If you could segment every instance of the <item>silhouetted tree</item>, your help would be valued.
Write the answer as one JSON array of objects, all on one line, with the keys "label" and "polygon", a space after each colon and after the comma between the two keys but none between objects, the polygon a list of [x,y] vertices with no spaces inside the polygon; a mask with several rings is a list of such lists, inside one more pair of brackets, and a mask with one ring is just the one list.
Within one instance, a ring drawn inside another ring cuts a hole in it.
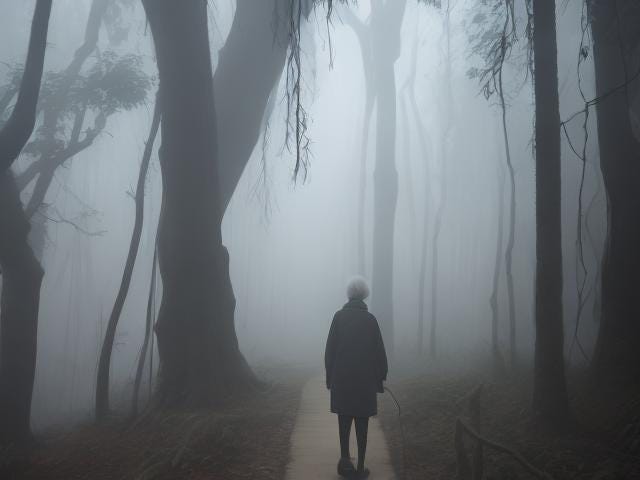
[{"label": "silhouetted tree", "polygon": [[11,115],[0,131],[0,268],[3,278],[0,308],[0,443],[28,440],[30,433],[30,413],[37,352],[37,332],[40,290],[43,272],[27,240],[30,227],[10,168],[24,147],[32,133],[36,122],[37,104],[42,76],[52,0],[38,0],[35,8],[26,63],[15,106]]},{"label": "silhouetted tree", "polygon": [[[139,248],[144,220],[144,208],[145,184],[154,144],[160,126],[161,113],[156,99],[151,127],[143,155],[138,178],[135,195],[135,219],[128,253],[119,289],[107,325],[99,359],[97,376],[96,395],[96,415],[97,419],[103,419],[108,412],[109,398],[109,377],[111,357],[118,323],[129,289]],[[134,393],[137,399],[137,394],[141,373],[138,368]],[[142,353],[145,354],[149,336],[145,335],[145,340]],[[134,408],[137,408],[137,401],[134,400]],[[149,311],[146,318],[149,323]],[[150,331],[148,325],[146,331]],[[156,283],[152,279],[152,284]]]},{"label": "silhouetted tree", "polygon": [[159,103],[162,113],[160,159],[164,189],[158,236],[158,256],[163,287],[163,294],[156,328],[161,364],[158,398],[161,404],[175,406],[197,406],[210,405],[231,393],[245,390],[257,382],[239,349],[234,324],[235,301],[229,276],[229,257],[226,249],[222,244],[221,229],[223,202],[219,180],[212,69],[209,49],[207,3],[200,0],[188,0],[178,3],[172,0],[143,0],[154,41],[160,81]]},{"label": "silhouetted tree", "polygon": [[607,196],[607,232],[602,269],[602,315],[593,364],[595,374],[600,382],[612,381],[637,382],[640,378],[640,305],[637,297],[640,290],[640,220],[640,142],[634,131],[633,119],[637,130],[637,114],[631,108],[631,92],[637,89],[640,66],[637,54],[640,43],[640,5],[634,0],[591,0],[589,4],[593,42],[596,88],[600,164]]},{"label": "silhouetted tree", "polygon": [[568,407],[563,350],[564,343],[562,297],[561,198],[561,175],[560,171],[561,155],[557,55],[555,1],[543,0],[533,0],[533,36],[535,87],[536,202],[536,260],[535,295],[535,323],[536,331],[533,409],[544,420],[558,422],[567,421]]}]

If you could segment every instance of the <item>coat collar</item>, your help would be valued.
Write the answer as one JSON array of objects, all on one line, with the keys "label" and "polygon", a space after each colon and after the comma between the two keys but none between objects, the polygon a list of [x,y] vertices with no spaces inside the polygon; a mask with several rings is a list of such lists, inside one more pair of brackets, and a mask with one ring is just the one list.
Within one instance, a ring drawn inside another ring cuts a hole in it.
[{"label": "coat collar", "polygon": [[364,301],[361,300],[351,299],[342,307],[344,308],[351,309],[355,309],[368,310],[368,308]]}]

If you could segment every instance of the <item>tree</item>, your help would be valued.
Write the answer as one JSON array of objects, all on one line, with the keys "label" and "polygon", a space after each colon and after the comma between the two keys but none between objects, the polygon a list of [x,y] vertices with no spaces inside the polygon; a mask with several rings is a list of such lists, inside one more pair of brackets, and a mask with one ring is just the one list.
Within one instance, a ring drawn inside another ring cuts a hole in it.
[{"label": "tree", "polygon": [[156,329],[161,365],[158,399],[162,405],[195,407],[210,405],[235,392],[244,391],[256,384],[256,380],[239,349],[234,324],[235,301],[229,276],[229,258],[226,248],[222,245],[221,226],[223,207],[218,170],[217,141],[212,70],[209,47],[206,3],[199,0],[188,0],[178,3],[172,0],[142,0],[154,40],[160,82],[159,103],[162,112],[160,160],[164,190],[158,237],[158,256],[163,286],[163,294]]},{"label": "tree", "polygon": [[533,19],[534,25],[533,38],[535,83],[536,208],[536,267],[535,290],[535,327],[536,331],[533,404],[534,411],[542,420],[557,422],[567,421],[568,403],[563,352],[564,337],[563,330],[562,289],[561,213],[560,209],[561,191],[561,175],[560,171],[561,155],[557,55],[555,2],[545,0],[533,0]]},{"label": "tree", "polygon": [[10,167],[21,152],[33,131],[36,119],[36,109],[42,76],[52,0],[38,0],[34,12],[28,54],[16,104],[10,117],[0,131],[0,268],[3,278],[0,319],[1,336],[0,357],[0,442],[24,441],[30,437],[30,415],[37,349],[37,331],[40,290],[43,271],[27,241],[29,227]]},{"label": "tree", "polygon": [[638,137],[634,136],[633,115],[630,104],[631,83],[638,75],[637,50],[640,46],[640,6],[634,0],[589,1],[596,84],[596,108],[598,120],[598,136],[600,151],[600,164],[607,196],[607,213],[608,227],[602,266],[601,289],[601,322],[593,362],[594,373],[599,382],[637,382],[640,378],[640,303],[637,298],[640,287],[640,203],[638,188],[640,181],[640,147]]},{"label": "tree", "polygon": [[502,249],[504,230],[504,208],[505,176],[504,171],[501,164],[497,166],[499,187],[497,192],[498,214],[498,225],[496,237],[496,252],[492,284],[492,293],[490,299],[490,304],[492,313],[491,332],[492,366],[494,375],[499,376],[504,375],[504,362],[499,345],[499,305],[498,301],[499,283],[503,254]]},{"label": "tree", "polygon": [[406,0],[372,0],[371,28],[372,38],[373,75],[375,79],[376,99],[376,156],[374,174],[374,211],[372,293],[372,309],[380,319],[382,332],[389,350],[393,351],[394,336],[393,331],[393,270],[395,218],[398,190],[398,183],[395,154],[396,144],[396,111],[397,107],[395,73],[394,65],[400,54],[400,30],[406,7]]},{"label": "tree", "polygon": [[[217,114],[225,120],[217,126],[219,131],[218,160],[221,198],[223,211],[227,208],[245,167],[264,128],[264,116],[270,114],[268,107],[269,101],[273,106],[273,96],[284,67],[291,38],[291,31],[296,28],[296,21],[291,22],[293,12],[291,2],[287,0],[270,0],[258,3],[245,0],[239,0],[230,33],[220,55],[220,62],[214,76]],[[122,283],[109,322],[100,360],[96,398],[96,416],[103,419],[108,411],[108,397],[110,358],[119,317],[127,294],[139,241],[137,230],[141,225],[136,224]],[[143,356],[136,377],[136,393],[139,387]],[[310,3],[304,6],[301,12],[306,19],[311,7]],[[148,343],[149,325],[143,346],[143,353]],[[134,394],[134,413],[137,408],[137,393]]]},{"label": "tree", "polygon": [[452,65],[450,25],[451,1],[447,0],[444,15],[444,49],[443,53],[445,65],[443,80],[445,91],[441,98],[440,108],[442,109],[443,127],[440,142],[440,177],[441,189],[436,208],[433,231],[431,240],[432,256],[431,281],[431,314],[430,329],[429,354],[431,358],[437,357],[438,293],[439,261],[439,243],[445,206],[447,201],[447,184],[448,178],[447,174],[450,148],[450,141],[454,126],[452,80]]},{"label": "tree", "polygon": [[[134,55],[117,56],[114,52],[106,51],[99,56],[86,75],[79,73],[72,75],[49,72],[44,80],[42,96],[39,107],[43,114],[43,121],[37,131],[36,137],[25,147],[25,152],[33,161],[15,177],[19,187],[23,191],[35,180],[26,208],[26,214],[30,219],[34,217],[45,202],[45,198],[57,169],[93,144],[105,127],[108,119],[119,111],[129,111],[145,103],[151,80],[142,70],[141,58]],[[87,117],[93,117],[93,127],[84,129]],[[60,97],[65,98],[64,102],[59,101]]]},{"label": "tree", "polygon": [[[135,196],[135,219],[128,253],[119,290],[110,315],[99,359],[96,389],[96,419],[104,419],[109,409],[109,377],[111,356],[118,322],[128,293],[139,248],[144,220],[144,206],[145,184],[154,144],[160,124],[161,114],[157,100],[156,103],[150,131],[143,155],[138,178]],[[134,394],[136,398],[141,376],[140,367],[136,375],[136,389]],[[142,357],[143,360],[149,336],[145,335]],[[147,326],[146,331],[150,332],[149,320],[151,315],[147,311]],[[155,258],[154,254],[153,277],[155,276]],[[137,408],[137,401],[134,400],[134,409]],[[156,282],[154,278],[152,282],[153,287]]]},{"label": "tree", "polygon": [[[44,247],[47,222],[51,220],[66,222],[63,218],[52,218],[45,200],[57,169],[94,144],[106,126],[108,118],[121,111],[128,111],[138,107],[146,101],[147,93],[151,86],[151,79],[142,71],[142,57],[129,54],[120,56],[109,50],[96,55],[89,67],[85,69],[91,55],[96,49],[101,25],[112,8],[118,5],[117,0],[94,0],[88,17],[83,44],[78,48],[66,69],[60,72],[48,72],[44,79],[38,109],[42,114],[42,120],[36,131],[36,136],[24,149],[25,157],[31,162],[15,176],[19,191],[29,193],[25,212],[33,227],[30,241],[40,259]],[[12,72],[4,88],[5,92],[15,92],[17,75]],[[86,128],[87,119],[93,119],[93,127]],[[29,191],[31,183],[34,187]]]},{"label": "tree", "polygon": [[418,141],[420,157],[424,163],[425,173],[423,184],[425,190],[423,212],[423,222],[421,254],[420,259],[419,282],[418,328],[417,329],[417,350],[420,357],[423,353],[424,347],[424,329],[426,316],[425,309],[427,297],[425,291],[428,272],[429,229],[431,192],[430,191],[431,173],[428,155],[430,142],[428,133],[418,107],[416,91],[416,81],[418,53],[418,36],[416,35],[412,53],[412,61],[410,73],[406,86],[408,90],[409,101],[417,130]]},{"label": "tree", "polygon": [[[510,351],[511,367],[515,366],[517,360],[516,337],[516,321],[514,283],[512,271],[513,257],[513,250],[515,242],[516,196],[515,172],[512,161],[508,130],[506,95],[504,85],[504,69],[506,61],[510,58],[513,47],[518,39],[516,27],[515,8],[513,0],[480,0],[477,4],[478,11],[473,19],[473,24],[482,27],[471,34],[472,52],[481,56],[485,62],[482,68],[471,68],[468,73],[471,78],[478,78],[484,95],[488,99],[495,95],[499,97],[506,164],[509,175],[509,227],[507,245],[504,255],[507,285],[509,328]],[[503,363],[497,340],[498,307],[497,298],[499,267],[496,256],[493,293],[490,301],[492,310],[492,343],[494,368],[501,370]],[[500,195],[500,216],[499,225],[502,226],[504,213],[503,195]],[[498,241],[498,255],[502,254],[502,236]],[[501,176],[500,181],[501,191],[504,183]],[[491,18],[491,23],[486,21]],[[498,174],[502,176],[502,170]]]},{"label": "tree", "polygon": [[355,15],[350,8],[344,8],[344,19],[354,31],[359,42],[363,66],[365,87],[365,103],[363,117],[360,157],[360,170],[358,192],[357,231],[357,267],[362,276],[366,274],[365,220],[366,170],[368,154],[369,136],[372,115],[376,100],[375,81],[373,74],[373,60],[371,34],[371,29]]}]

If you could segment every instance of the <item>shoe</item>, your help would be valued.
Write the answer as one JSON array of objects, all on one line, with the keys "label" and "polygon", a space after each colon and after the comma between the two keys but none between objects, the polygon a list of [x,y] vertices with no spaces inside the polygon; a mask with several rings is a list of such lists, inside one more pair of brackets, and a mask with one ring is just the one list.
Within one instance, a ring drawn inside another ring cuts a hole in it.
[{"label": "shoe", "polygon": [[356,470],[353,464],[349,458],[341,458],[338,463],[337,468],[337,474],[343,477],[348,477],[352,478],[356,472]]},{"label": "shoe", "polygon": [[356,471],[354,476],[353,477],[353,478],[360,479],[364,479],[368,478],[370,474],[370,470],[366,467],[361,470],[360,469]]}]

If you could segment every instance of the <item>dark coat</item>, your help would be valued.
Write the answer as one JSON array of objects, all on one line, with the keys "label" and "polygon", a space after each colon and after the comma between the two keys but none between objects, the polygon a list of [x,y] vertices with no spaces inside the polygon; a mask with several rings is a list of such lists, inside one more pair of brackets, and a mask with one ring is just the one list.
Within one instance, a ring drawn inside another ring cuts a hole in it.
[{"label": "dark coat", "polygon": [[325,354],[326,383],[331,392],[331,412],[339,414],[360,417],[369,417],[377,414],[377,392],[383,393],[382,383],[386,378],[388,369],[386,354],[379,326],[375,317],[368,311],[365,302],[351,299],[334,317],[327,340]]}]

